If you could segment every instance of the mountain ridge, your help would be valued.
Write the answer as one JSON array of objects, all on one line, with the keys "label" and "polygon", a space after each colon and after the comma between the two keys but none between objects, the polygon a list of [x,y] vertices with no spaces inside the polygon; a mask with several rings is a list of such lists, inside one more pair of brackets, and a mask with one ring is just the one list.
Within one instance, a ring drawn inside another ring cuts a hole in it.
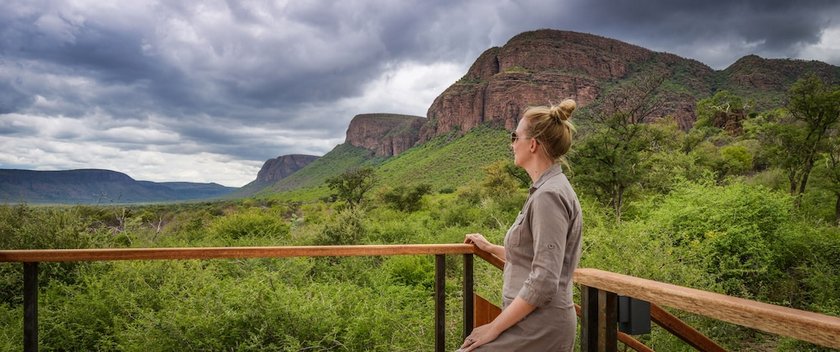
[{"label": "mountain ridge", "polygon": [[121,172],[102,169],[84,169],[45,171],[17,169],[0,169],[0,203],[17,203],[21,202],[36,203],[104,204],[111,203],[133,203],[195,200],[219,197],[231,192],[237,188],[223,186],[216,183],[172,182],[157,182],[136,180]]}]

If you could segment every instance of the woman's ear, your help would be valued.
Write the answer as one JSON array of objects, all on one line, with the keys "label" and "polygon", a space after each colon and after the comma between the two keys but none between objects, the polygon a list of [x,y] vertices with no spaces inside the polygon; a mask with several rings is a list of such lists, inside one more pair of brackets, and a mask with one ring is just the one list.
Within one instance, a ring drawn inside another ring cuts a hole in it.
[{"label": "woman's ear", "polygon": [[538,142],[535,138],[531,138],[529,148],[530,152],[534,153],[537,151],[538,147]]}]

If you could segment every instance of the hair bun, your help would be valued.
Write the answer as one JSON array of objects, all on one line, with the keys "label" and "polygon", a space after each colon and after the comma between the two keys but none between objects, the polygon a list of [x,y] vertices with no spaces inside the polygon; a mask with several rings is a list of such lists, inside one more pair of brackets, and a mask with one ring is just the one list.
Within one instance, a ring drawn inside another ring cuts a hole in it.
[{"label": "hair bun", "polygon": [[567,120],[571,117],[572,112],[576,109],[576,104],[574,100],[570,99],[565,99],[558,105],[551,107],[550,113],[551,117],[559,122]]}]

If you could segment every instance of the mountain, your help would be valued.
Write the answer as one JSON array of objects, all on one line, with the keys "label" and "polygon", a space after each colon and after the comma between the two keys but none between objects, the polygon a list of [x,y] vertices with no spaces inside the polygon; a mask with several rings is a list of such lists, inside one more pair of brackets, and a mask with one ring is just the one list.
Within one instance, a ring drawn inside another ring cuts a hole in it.
[{"label": "mountain", "polygon": [[421,129],[420,142],[454,130],[464,132],[482,123],[512,130],[526,106],[542,105],[568,98],[576,99],[579,109],[593,102],[613,86],[641,75],[652,73],[663,74],[667,77],[662,87],[667,105],[657,113],[659,117],[672,114],[684,130],[690,129],[696,119],[695,108],[696,102],[724,89],[756,101],[756,107],[764,109],[782,106],[785,93],[792,83],[806,74],[815,73],[827,82],[840,82],[840,68],[822,62],[785,59],[764,59],[754,55],[743,57],[724,70],[716,71],[697,61],[666,53],[657,52],[616,40],[583,33],[545,29],[518,34],[510,39],[504,46],[491,48],[482,53],[465,75],[434,100],[427,113],[428,121]]},{"label": "mountain", "polygon": [[228,195],[234,198],[248,196],[254,194],[276,182],[294,173],[319,158],[318,156],[295,154],[283,155],[276,158],[267,160],[258,173],[257,178],[253,181],[247,184],[235,192]]},{"label": "mountain", "polygon": [[[489,48],[478,57],[463,77],[443,91],[429,107],[426,117],[385,114],[364,114],[354,117],[348,129],[346,142],[315,162],[264,189],[262,193],[286,192],[308,188],[321,188],[317,193],[325,193],[323,181],[351,168],[377,164],[382,175],[414,169],[415,174],[392,178],[396,182],[419,182],[433,177],[435,186],[442,187],[445,182],[454,187],[472,177],[453,176],[447,181],[438,182],[439,173],[449,171],[434,166],[458,167],[448,162],[457,156],[440,155],[430,158],[420,155],[425,152],[442,153],[444,143],[457,143],[457,137],[469,134],[477,127],[484,126],[498,129],[513,130],[525,107],[559,102],[566,97],[576,99],[579,109],[584,109],[615,87],[645,75],[663,75],[665,79],[661,87],[665,105],[655,112],[651,120],[672,115],[682,129],[689,130],[696,120],[696,104],[698,100],[709,97],[721,90],[727,90],[756,102],[756,107],[763,110],[783,106],[785,94],[791,83],[809,73],[814,73],[827,82],[840,83],[840,68],[822,62],[784,59],[764,59],[754,55],[743,57],[724,70],[717,71],[697,61],[668,53],[658,52],[616,40],[584,33],[544,29],[517,34],[501,47]],[[480,151],[461,146],[455,149],[468,153],[477,160],[483,157]],[[430,149],[425,145],[434,140],[435,147]],[[487,158],[483,163],[490,163],[495,158]],[[466,163],[479,169],[480,164]],[[415,149],[427,151],[414,153]]]},{"label": "mountain", "polygon": [[418,116],[378,113],[380,114],[364,114],[356,115],[351,121],[346,134],[346,143],[373,151],[376,156],[385,157],[395,156],[415,145],[420,137],[418,133],[426,119]]},{"label": "mountain", "polygon": [[840,68],[823,62],[787,59],[767,59],[754,55],[748,55],[740,59],[722,71],[718,71],[716,90],[727,90],[740,96],[754,101],[756,109],[765,110],[781,106],[784,101],[787,90],[795,81],[810,73],[814,73],[825,81],[836,84],[840,82]]},{"label": "mountain", "polygon": [[90,169],[55,171],[44,171],[9,169],[0,169],[0,202],[11,203],[25,202],[32,203],[88,203],[99,204],[176,201],[213,198],[232,192],[235,188],[227,187],[214,183],[169,182],[161,183],[135,180],[123,173],[108,170]]}]

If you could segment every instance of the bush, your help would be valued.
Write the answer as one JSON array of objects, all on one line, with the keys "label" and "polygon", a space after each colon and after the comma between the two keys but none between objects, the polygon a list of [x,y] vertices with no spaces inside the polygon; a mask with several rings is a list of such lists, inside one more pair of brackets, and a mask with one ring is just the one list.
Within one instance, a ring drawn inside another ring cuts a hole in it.
[{"label": "bush", "polygon": [[289,224],[278,214],[257,209],[251,209],[241,213],[237,213],[216,219],[210,226],[209,231],[214,238],[225,240],[237,240],[247,238],[268,238],[278,240],[289,240]]},{"label": "bush", "polygon": [[729,186],[716,186],[697,184],[689,184],[668,196],[651,211],[649,220],[658,230],[659,235],[670,240],[675,248],[682,252],[684,256],[702,267],[722,284],[726,293],[744,296],[750,296],[767,290],[779,279],[780,269],[776,266],[778,253],[773,250],[779,240],[777,231],[782,224],[789,222],[792,202],[788,195],[770,190],[760,186],[750,186],[737,183]]},{"label": "bush", "polygon": [[359,244],[361,240],[366,234],[366,230],[363,222],[365,214],[362,210],[355,208],[348,208],[337,211],[332,218],[326,221],[323,225],[320,233],[316,235],[315,245],[352,245]]},{"label": "bush", "polygon": [[420,209],[422,197],[431,192],[431,186],[427,184],[420,184],[412,187],[402,185],[384,192],[382,198],[384,202],[395,209],[407,212],[415,211]]}]

